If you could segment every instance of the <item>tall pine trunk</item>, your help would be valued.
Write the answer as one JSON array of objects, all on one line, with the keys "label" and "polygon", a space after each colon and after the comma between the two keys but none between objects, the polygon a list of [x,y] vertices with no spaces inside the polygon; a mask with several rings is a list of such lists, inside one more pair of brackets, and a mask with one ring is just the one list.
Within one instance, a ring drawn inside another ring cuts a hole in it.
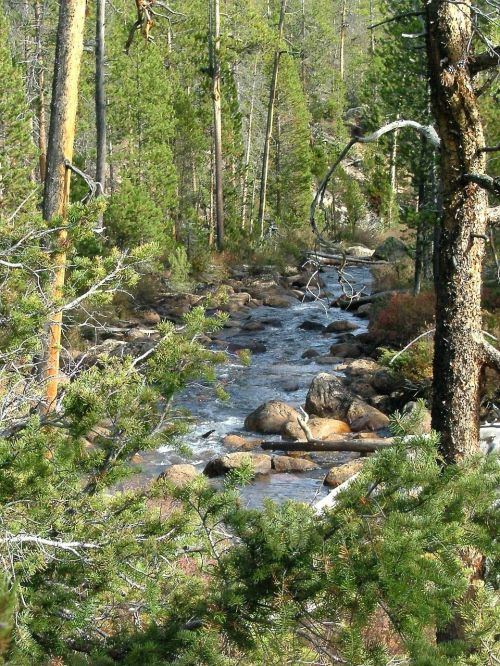
[{"label": "tall pine trunk", "polygon": [[40,182],[43,182],[45,178],[47,153],[47,134],[45,112],[45,78],[43,56],[43,44],[42,40],[43,28],[43,10],[41,0],[35,0],[35,7],[34,5],[35,16],[36,63],[38,94],[37,114],[38,118],[38,138],[39,160],[39,172]]},{"label": "tall pine trunk", "polygon": [[[280,45],[279,43],[274,56],[267,115],[263,153],[259,203],[259,209],[258,220],[261,238],[264,236],[264,222],[266,210],[267,196],[267,185],[269,169],[270,150],[270,146],[272,134],[275,103],[280,59],[281,55]],[[281,0],[280,14],[278,26],[278,35],[280,43],[283,36],[285,13],[287,0]]]},{"label": "tall pine trunk", "polygon": [[248,187],[250,171],[250,162],[252,145],[255,98],[257,74],[257,67],[258,59],[256,55],[254,63],[252,87],[250,106],[248,121],[247,134],[244,161],[242,193],[242,228],[245,229],[248,215]]},{"label": "tall pine trunk", "polygon": [[480,378],[484,359],[482,349],[481,278],[487,220],[487,193],[476,184],[465,182],[464,176],[472,172],[484,173],[485,163],[483,130],[469,64],[473,25],[470,0],[455,4],[442,0],[434,0],[427,4],[427,47],[433,112],[442,144],[441,155],[441,172],[443,205],[439,254],[439,277],[436,283],[436,323],[434,371],[433,427],[441,434],[441,452],[448,463],[456,462],[478,449],[479,422]]},{"label": "tall pine trunk", "polygon": [[220,49],[220,0],[213,0],[211,11],[211,60],[212,82],[213,113],[214,121],[213,129],[214,135],[214,156],[215,176],[214,180],[215,192],[214,192],[216,236],[217,250],[222,251],[224,244],[224,210],[223,177],[222,136],[221,84]]},{"label": "tall pine trunk", "polygon": [[[43,202],[43,218],[49,222],[55,217],[60,217],[63,225],[67,215],[70,185],[70,171],[66,166],[66,161],[72,162],[78,98],[78,85],[83,47],[83,39],[86,4],[86,0],[66,0],[60,4],[55,59],[46,173]],[[64,227],[58,234],[56,251],[52,258],[53,273],[52,298],[56,306],[50,317],[44,373],[45,389],[45,399],[44,410],[49,411],[54,408],[58,390],[60,346],[61,342],[62,312],[58,305],[62,299],[65,280],[67,231]]]}]

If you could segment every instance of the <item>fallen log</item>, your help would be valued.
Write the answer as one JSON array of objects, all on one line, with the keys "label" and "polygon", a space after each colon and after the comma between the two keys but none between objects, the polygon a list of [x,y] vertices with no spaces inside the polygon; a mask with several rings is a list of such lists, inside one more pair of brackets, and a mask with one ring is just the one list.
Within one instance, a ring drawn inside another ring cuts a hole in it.
[{"label": "fallen log", "polygon": [[321,440],[300,441],[292,442],[270,441],[265,441],[261,444],[261,448],[265,450],[277,450],[287,452],[299,451],[310,452],[333,452],[338,451],[343,452],[348,451],[362,453],[369,453],[385,449],[393,445],[395,441],[391,438],[379,439],[363,439],[358,440],[345,438],[347,439],[337,441]]},{"label": "fallen log", "polygon": [[307,253],[309,257],[325,262],[331,261],[333,266],[339,263],[363,264],[370,265],[389,264],[385,260],[367,259],[360,258],[347,255],[346,256],[312,251]]},{"label": "fallen log", "polygon": [[342,309],[356,309],[362,305],[369,304],[381,299],[395,295],[410,292],[407,290],[389,290],[387,291],[375,292],[369,295],[351,299],[343,297],[338,298],[335,302],[335,304]]}]

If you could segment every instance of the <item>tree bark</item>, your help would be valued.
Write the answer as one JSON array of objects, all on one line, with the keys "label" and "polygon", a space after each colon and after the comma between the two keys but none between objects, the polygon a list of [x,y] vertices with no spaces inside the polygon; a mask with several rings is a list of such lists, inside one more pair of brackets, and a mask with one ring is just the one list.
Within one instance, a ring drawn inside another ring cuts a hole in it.
[{"label": "tree bark", "polygon": [[484,146],[484,134],[470,70],[468,66],[473,29],[473,18],[470,0],[465,0],[458,5],[442,0],[433,0],[426,4],[427,20],[427,47],[432,106],[441,142],[441,177],[443,189],[443,204],[439,256],[439,278],[436,284],[436,323],[434,369],[434,396],[432,414],[433,426],[441,435],[441,452],[447,463],[454,463],[479,449],[479,411],[480,379],[483,360],[481,348],[477,341],[481,336],[481,278],[487,219],[487,194],[478,184],[464,183],[463,176],[471,172],[484,173],[485,155],[479,149]]},{"label": "tree bark", "polygon": [[96,34],[95,67],[96,71],[95,92],[96,132],[97,155],[96,160],[96,181],[99,185],[101,194],[105,194],[106,182],[107,140],[106,131],[106,107],[105,84],[105,16],[106,0],[96,0]]},{"label": "tree bark", "polygon": [[[260,188],[259,211],[258,220],[261,238],[264,238],[264,221],[266,209],[267,184],[269,168],[270,146],[272,134],[275,102],[280,59],[281,55],[280,45],[279,43],[274,56],[267,115],[262,164],[262,168]],[[280,43],[283,36],[285,15],[287,0],[281,0],[280,16],[278,26],[278,35]]]},{"label": "tree bark", "polygon": [[220,45],[220,0],[213,0],[213,4],[211,7],[211,49],[212,93],[213,100],[214,132],[215,191],[214,195],[215,205],[216,242],[218,251],[221,251],[224,246],[224,207],[223,184],[222,131],[221,88]]},{"label": "tree bark", "polygon": [[[55,217],[61,217],[64,225],[69,200],[70,180],[70,170],[66,168],[66,161],[72,162],[78,98],[78,85],[82,55],[86,0],[67,0],[60,5],[55,59],[46,173],[43,202],[43,218],[49,222]],[[62,297],[65,279],[67,232],[64,227],[58,234],[57,249],[52,259],[53,269],[52,299],[56,306],[50,318],[44,371],[45,391],[45,402],[43,409],[47,412],[54,408],[57,395],[59,376],[59,362],[62,320],[62,311],[57,306]]]}]

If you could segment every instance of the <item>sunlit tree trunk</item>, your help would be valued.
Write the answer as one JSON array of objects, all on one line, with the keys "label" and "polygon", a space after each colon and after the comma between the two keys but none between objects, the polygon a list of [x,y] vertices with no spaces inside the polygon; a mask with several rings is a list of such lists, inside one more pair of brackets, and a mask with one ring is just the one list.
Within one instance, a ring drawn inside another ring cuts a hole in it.
[{"label": "sunlit tree trunk", "polygon": [[[259,224],[261,237],[264,237],[264,222],[266,210],[267,185],[269,169],[270,147],[273,125],[274,111],[280,59],[281,54],[279,43],[274,55],[273,67],[270,88],[267,116],[262,163],[260,190],[258,224]],[[283,36],[285,14],[286,8],[287,0],[281,0],[280,14],[278,26],[278,35],[280,43]]]},{"label": "sunlit tree trunk", "polygon": [[453,463],[478,450],[480,385],[482,367],[485,360],[482,338],[481,289],[487,218],[487,192],[478,185],[467,181],[467,173],[485,173],[484,135],[470,67],[473,20],[470,0],[455,4],[442,0],[434,0],[426,4],[427,18],[427,45],[433,114],[441,140],[441,171],[443,206],[439,254],[439,278],[436,283],[436,323],[434,373],[433,427],[441,434],[441,453],[447,462]]},{"label": "sunlit tree trunk", "polygon": [[[63,226],[67,213],[70,184],[70,171],[66,166],[66,161],[72,162],[78,98],[78,86],[82,54],[86,0],[67,0],[60,4],[55,60],[45,184],[43,202],[43,218],[49,222],[56,217],[60,218]],[[67,231],[64,227],[58,234],[56,252],[52,258],[53,272],[52,298],[56,306],[50,317],[44,375],[45,385],[45,399],[44,410],[49,411],[54,408],[58,388],[62,317],[62,312],[57,306],[62,298],[65,280]]]},{"label": "sunlit tree trunk", "polygon": [[340,77],[343,81],[345,77],[345,42],[347,27],[347,0],[343,0],[342,3],[341,17],[340,36]]}]

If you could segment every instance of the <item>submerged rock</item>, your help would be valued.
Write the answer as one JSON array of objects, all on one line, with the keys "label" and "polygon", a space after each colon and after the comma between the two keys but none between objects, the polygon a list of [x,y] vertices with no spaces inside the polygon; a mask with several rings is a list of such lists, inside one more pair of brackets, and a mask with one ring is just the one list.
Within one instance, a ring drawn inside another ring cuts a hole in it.
[{"label": "submerged rock", "polygon": [[331,322],[325,329],[325,333],[340,333],[347,332],[355,330],[360,327],[356,323],[346,319]]},{"label": "submerged rock", "polygon": [[302,330],[311,331],[322,331],[326,328],[325,327],[322,323],[314,320],[306,320],[300,324],[298,328]]}]

